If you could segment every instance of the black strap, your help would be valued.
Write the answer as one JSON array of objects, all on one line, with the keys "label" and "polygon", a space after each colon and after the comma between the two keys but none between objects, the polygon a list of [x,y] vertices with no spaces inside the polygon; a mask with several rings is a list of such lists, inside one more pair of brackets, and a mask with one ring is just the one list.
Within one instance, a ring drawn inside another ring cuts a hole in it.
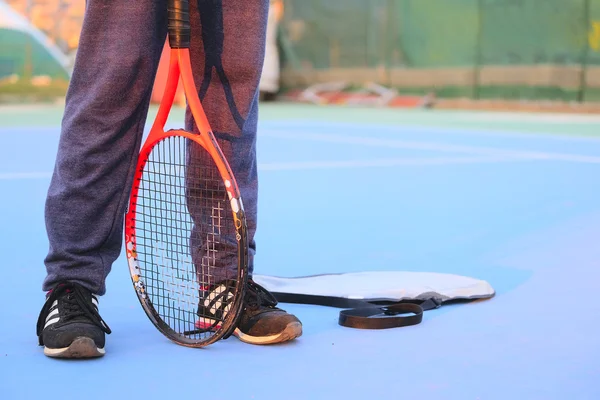
[{"label": "black strap", "polygon": [[[415,325],[422,322],[423,312],[440,307],[442,302],[433,298],[422,300],[413,300],[399,301],[391,299],[371,299],[367,300],[315,295],[277,292],[272,292],[277,301],[285,303],[308,304],[327,306],[346,309],[340,311],[338,323],[343,326],[361,329],[385,329]],[[414,314],[407,316],[402,314]]]}]

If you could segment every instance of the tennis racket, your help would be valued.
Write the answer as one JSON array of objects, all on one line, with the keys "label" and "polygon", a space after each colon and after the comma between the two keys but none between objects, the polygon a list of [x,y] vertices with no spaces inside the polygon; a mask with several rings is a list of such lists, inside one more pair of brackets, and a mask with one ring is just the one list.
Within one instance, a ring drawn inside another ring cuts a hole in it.
[{"label": "tennis racket", "polygon": [[[246,221],[240,192],[229,165],[214,136],[200,101],[193,77],[189,53],[190,33],[189,0],[168,0],[168,32],[170,48],[170,62],[166,85],[153,126],[140,151],[125,220],[125,240],[129,269],[135,291],[148,317],[161,333],[176,343],[191,347],[204,347],[232,334],[241,311],[248,277],[248,249]],[[172,107],[178,83],[181,78],[186,99],[199,132],[197,134],[181,129],[165,131],[165,125]],[[238,269],[223,268],[223,265],[236,266]]]}]

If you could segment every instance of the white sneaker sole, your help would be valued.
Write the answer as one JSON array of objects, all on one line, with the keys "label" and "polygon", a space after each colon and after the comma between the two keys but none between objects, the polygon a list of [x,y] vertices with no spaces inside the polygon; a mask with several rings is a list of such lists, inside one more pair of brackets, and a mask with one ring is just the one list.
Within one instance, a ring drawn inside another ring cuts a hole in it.
[{"label": "white sneaker sole", "polygon": [[233,335],[243,342],[251,344],[262,345],[281,343],[295,339],[302,335],[302,327],[301,323],[297,322],[290,322],[282,332],[278,334],[266,336],[252,336],[244,333],[239,330],[239,328],[236,328]]},{"label": "white sneaker sole", "polygon": [[47,356],[57,358],[72,358],[76,359],[101,357],[105,355],[105,349],[97,347],[93,339],[86,337],[77,337],[68,347],[55,349],[46,347],[44,347],[44,354]]},{"label": "white sneaker sole", "polygon": [[[283,331],[275,335],[263,336],[252,336],[244,333],[237,327],[232,334],[241,341],[246,343],[260,345],[274,344],[289,341],[297,338],[302,335],[302,324],[298,322],[290,322]],[[199,321],[196,322],[196,328],[205,328],[210,326],[215,322],[207,318],[204,318],[202,323]]]}]

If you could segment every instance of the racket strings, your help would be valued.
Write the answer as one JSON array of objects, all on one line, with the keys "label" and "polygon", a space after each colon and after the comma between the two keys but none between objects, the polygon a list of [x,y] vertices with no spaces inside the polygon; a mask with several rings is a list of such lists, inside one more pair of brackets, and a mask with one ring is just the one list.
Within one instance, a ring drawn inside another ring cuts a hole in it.
[{"label": "racket strings", "polygon": [[[140,180],[135,217],[137,257],[149,299],[161,319],[176,333],[202,340],[211,335],[222,322],[227,313],[207,313],[210,315],[198,315],[204,299],[215,285],[221,284],[237,274],[237,243],[232,212],[225,186],[211,156],[199,144],[180,136],[170,136],[157,143],[149,155]],[[211,329],[197,330],[198,323]]]}]

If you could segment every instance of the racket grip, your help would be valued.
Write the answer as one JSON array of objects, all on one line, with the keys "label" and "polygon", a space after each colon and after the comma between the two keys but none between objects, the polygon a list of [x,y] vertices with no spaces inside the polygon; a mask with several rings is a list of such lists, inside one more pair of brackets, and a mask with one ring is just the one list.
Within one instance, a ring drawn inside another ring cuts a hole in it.
[{"label": "racket grip", "polygon": [[190,26],[189,7],[189,0],[169,0],[167,8],[168,10],[168,23],[169,43],[171,48],[190,48],[190,34],[191,30]]}]

